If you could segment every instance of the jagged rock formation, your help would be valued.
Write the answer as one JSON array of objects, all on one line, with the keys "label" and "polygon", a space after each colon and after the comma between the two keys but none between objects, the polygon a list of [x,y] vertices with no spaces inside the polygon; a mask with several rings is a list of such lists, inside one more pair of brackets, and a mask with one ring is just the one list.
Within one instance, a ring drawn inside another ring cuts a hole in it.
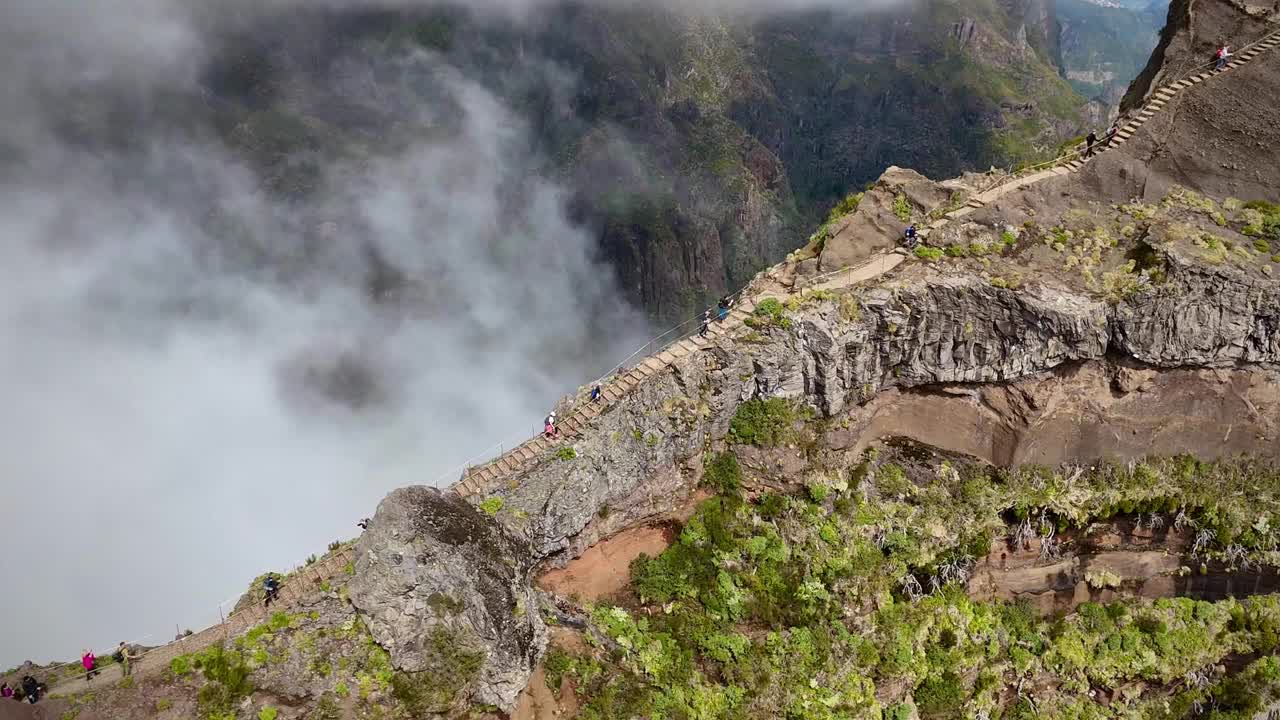
[{"label": "jagged rock formation", "polygon": [[452,494],[425,487],[409,487],[395,491],[381,502],[369,528],[359,540],[355,577],[349,587],[351,601],[362,614],[373,637],[386,649],[399,669],[409,672],[448,676],[479,655],[478,671],[459,680],[469,685],[466,695],[476,702],[511,709],[546,642],[546,632],[529,579],[531,555],[478,510]]}]

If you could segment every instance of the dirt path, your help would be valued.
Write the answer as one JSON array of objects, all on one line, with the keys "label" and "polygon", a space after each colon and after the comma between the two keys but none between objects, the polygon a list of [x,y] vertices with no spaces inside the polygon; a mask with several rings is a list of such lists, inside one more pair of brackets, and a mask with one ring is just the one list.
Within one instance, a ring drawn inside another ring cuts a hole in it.
[{"label": "dirt path", "polygon": [[563,568],[551,570],[538,579],[537,583],[542,589],[583,602],[594,602],[612,596],[625,588],[630,582],[630,563],[643,553],[654,557],[667,549],[675,539],[675,530],[669,526],[642,526],[623,531],[594,545]]}]

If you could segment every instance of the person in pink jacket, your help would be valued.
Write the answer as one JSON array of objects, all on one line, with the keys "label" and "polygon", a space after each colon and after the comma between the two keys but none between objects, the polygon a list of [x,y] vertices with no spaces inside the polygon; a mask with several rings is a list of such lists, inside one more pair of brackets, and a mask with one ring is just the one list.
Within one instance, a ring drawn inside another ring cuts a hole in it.
[{"label": "person in pink jacket", "polygon": [[95,670],[96,662],[96,658],[92,651],[85,649],[82,655],[82,665],[84,666],[86,673],[85,678],[87,682],[100,671]]}]

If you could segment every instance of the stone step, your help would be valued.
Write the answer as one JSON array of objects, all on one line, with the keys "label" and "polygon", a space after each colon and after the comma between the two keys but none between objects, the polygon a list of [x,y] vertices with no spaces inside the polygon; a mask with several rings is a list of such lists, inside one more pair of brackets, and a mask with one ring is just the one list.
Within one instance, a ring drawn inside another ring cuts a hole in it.
[{"label": "stone step", "polygon": [[669,365],[676,360],[676,356],[669,351],[665,351],[658,354],[657,359],[665,365]]}]

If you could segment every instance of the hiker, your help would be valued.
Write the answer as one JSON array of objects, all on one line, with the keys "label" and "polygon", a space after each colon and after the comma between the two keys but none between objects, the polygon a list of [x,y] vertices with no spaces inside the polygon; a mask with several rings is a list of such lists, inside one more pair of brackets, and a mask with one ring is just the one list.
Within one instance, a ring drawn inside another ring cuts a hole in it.
[{"label": "hiker", "polygon": [[1224,69],[1229,59],[1232,55],[1230,51],[1229,46],[1225,44],[1219,48],[1215,54],[1215,70],[1220,71]]},{"label": "hiker", "polygon": [[700,330],[699,331],[699,336],[705,338],[709,331],[710,324],[712,321],[712,314],[710,309],[706,309],[704,313]]},{"label": "hiker", "polygon": [[1095,152],[1095,147],[1098,141],[1098,139],[1095,132],[1091,130],[1087,136],[1086,141],[1085,157],[1089,158],[1093,156]]},{"label": "hiker", "polygon": [[733,303],[727,295],[721,298],[718,304],[718,319],[722,321],[726,318]]},{"label": "hiker", "polygon": [[86,671],[85,678],[87,683],[96,675],[101,671],[96,669],[96,658],[94,654],[91,650],[85,649],[82,654],[82,664]]},{"label": "hiker", "polygon": [[918,232],[916,224],[913,223],[904,230],[904,244],[909,249],[914,249],[918,243]]},{"label": "hiker", "polygon": [[597,385],[593,387],[590,396],[590,401],[594,403],[599,401],[603,398],[601,387]]},{"label": "hiker", "polygon": [[544,436],[551,439],[555,439],[559,437],[559,432],[555,425],[555,418],[556,414],[553,410],[544,420]]},{"label": "hiker", "polygon": [[122,668],[122,672],[124,676],[129,676],[131,672],[132,657],[125,642],[121,641],[118,647],[112,656],[113,660],[120,664]]},{"label": "hiker", "polygon": [[14,697],[14,692],[12,688],[6,683],[0,683],[0,698],[7,699]]},{"label": "hiker", "polygon": [[40,693],[40,685],[32,676],[27,675],[23,677],[21,685],[24,697],[30,704],[34,704],[38,701]]},{"label": "hiker", "polygon": [[1113,139],[1118,132],[1119,128],[1119,120],[1117,119],[1109,128],[1106,134],[1106,139],[1109,143]]},{"label": "hiker", "polygon": [[279,583],[274,574],[269,573],[264,579],[264,590],[265,594],[264,603],[264,607],[269,606],[272,601],[278,599],[279,587]]}]

